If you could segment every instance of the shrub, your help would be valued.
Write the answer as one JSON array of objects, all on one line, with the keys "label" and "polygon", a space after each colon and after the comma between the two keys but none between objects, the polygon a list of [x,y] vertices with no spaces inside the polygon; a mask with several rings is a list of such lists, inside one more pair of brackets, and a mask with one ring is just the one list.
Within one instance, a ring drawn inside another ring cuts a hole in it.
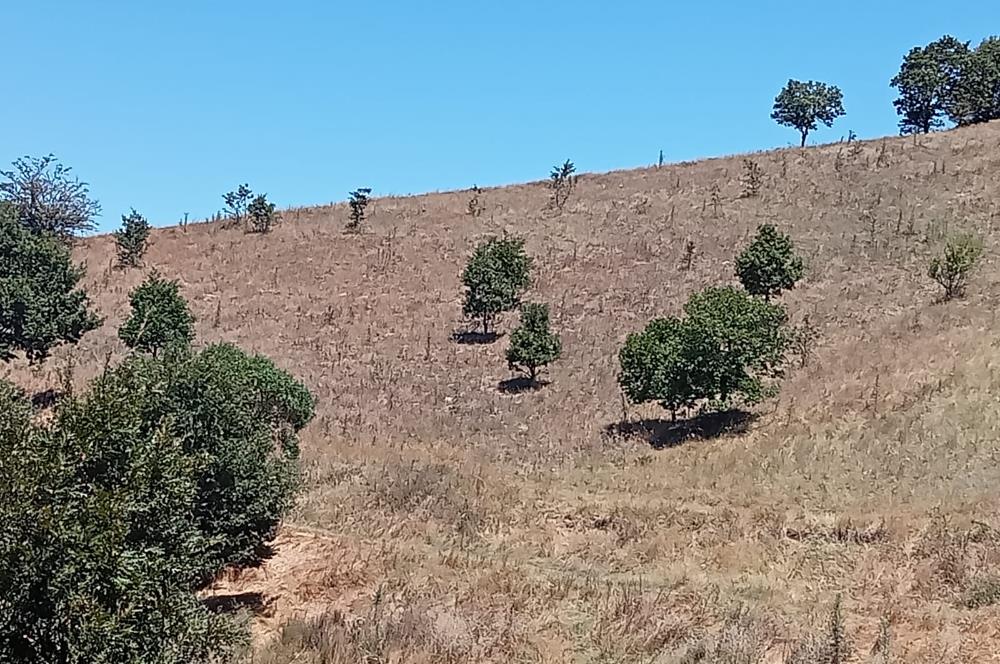
[{"label": "shrub", "polygon": [[150,232],[150,226],[147,220],[133,208],[129,215],[122,215],[122,227],[114,232],[114,236],[118,255],[118,262],[121,267],[137,267],[145,253]]},{"label": "shrub", "polygon": [[539,369],[544,367],[558,359],[561,353],[561,339],[549,330],[549,310],[547,305],[536,303],[526,303],[521,306],[521,325],[512,332],[509,346],[506,356],[510,369],[525,373],[532,384],[536,383]]},{"label": "shrub", "polygon": [[0,661],[47,662],[160,662],[166,664],[219,661],[246,636],[238,623],[209,611],[192,592],[226,566],[258,562],[263,547],[291,502],[297,482],[297,432],[312,418],[314,402],[306,389],[263,357],[248,356],[232,346],[212,346],[199,353],[179,352],[160,358],[135,356],[95,381],[86,395],[61,404],[51,425],[32,424],[30,405],[10,386],[0,382],[0,473],[8,480],[0,484],[0,600]]},{"label": "shrub", "polygon": [[561,166],[554,166],[550,174],[549,186],[552,191],[550,202],[554,208],[561,211],[568,199],[575,185],[576,179],[574,175],[576,170],[574,165],[570,160],[566,160]]},{"label": "shrub", "polygon": [[512,310],[518,306],[520,294],[527,288],[530,282],[531,259],[525,253],[523,239],[506,236],[502,238],[491,238],[478,245],[469,260],[461,278],[466,290],[463,312],[466,316],[479,319],[482,323],[484,334],[490,334],[490,327],[500,313]]},{"label": "shrub", "polygon": [[224,194],[223,198],[225,205],[225,212],[231,226],[241,226],[246,222],[249,207],[253,196],[252,189],[246,184],[242,184],[235,190]]},{"label": "shrub", "polygon": [[349,193],[349,203],[350,211],[347,229],[352,232],[359,232],[363,223],[366,218],[366,213],[367,207],[370,201],[371,188],[360,188]]},{"label": "shrub", "polygon": [[794,252],[794,246],[789,236],[780,232],[772,224],[762,224],[758,229],[755,239],[736,259],[736,274],[746,291],[752,295],[759,295],[767,299],[793,287],[803,275],[803,262]]},{"label": "shrub", "polygon": [[790,79],[776,98],[771,117],[779,124],[797,129],[801,136],[801,147],[805,146],[808,133],[817,128],[817,122],[821,122],[828,127],[832,126],[835,119],[845,114],[842,101],[843,95],[838,87],[815,81],[802,82]]},{"label": "shrub", "polygon": [[101,320],[89,310],[86,293],[76,288],[84,270],[73,265],[68,250],[51,238],[34,234],[15,220],[9,206],[0,203],[0,360],[9,361],[22,351],[31,363],[43,361],[55,346],[64,343],[76,343],[85,333],[99,327]]},{"label": "shrub", "polygon": [[260,194],[255,197],[249,205],[247,210],[247,214],[249,222],[249,228],[252,232],[263,233],[269,232],[277,221],[279,217],[274,203],[267,201],[267,194]]},{"label": "shrub", "polygon": [[963,295],[970,275],[982,254],[983,248],[981,240],[971,234],[956,235],[949,239],[941,255],[933,258],[929,266],[928,273],[929,277],[937,282],[944,290],[944,300],[950,300]]},{"label": "shrub", "polygon": [[155,355],[164,348],[177,345],[188,345],[194,337],[193,327],[194,319],[190,313],[186,302],[179,292],[178,282],[164,279],[155,272],[130,294],[131,314],[119,330],[119,337],[130,348]]},{"label": "shrub", "polygon": [[685,316],[653,319],[643,332],[629,335],[619,355],[621,366],[619,381],[625,394],[633,403],[658,402],[676,417],[678,411],[699,406],[704,410],[723,410],[740,404],[751,405],[772,394],[777,386],[775,380],[780,378],[789,342],[786,328],[787,316],[783,307],[748,295],[732,287],[713,287],[693,295],[684,307]]},{"label": "shrub", "polygon": [[17,220],[32,233],[51,235],[62,240],[67,240],[81,233],[94,230],[95,226],[93,219],[100,214],[100,205],[89,197],[88,185],[71,176],[71,168],[63,166],[52,154],[41,158],[24,157],[14,161],[12,170],[0,172],[5,181],[0,182],[0,199],[11,204],[16,211]]}]

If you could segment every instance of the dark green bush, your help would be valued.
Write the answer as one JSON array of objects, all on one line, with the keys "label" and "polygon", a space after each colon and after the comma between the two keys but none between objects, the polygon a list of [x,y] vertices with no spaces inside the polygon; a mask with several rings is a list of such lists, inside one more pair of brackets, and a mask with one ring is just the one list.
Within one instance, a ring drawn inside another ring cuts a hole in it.
[{"label": "dark green bush", "polygon": [[791,289],[803,275],[804,269],[802,259],[795,254],[793,244],[789,236],[780,232],[772,224],[763,224],[758,229],[755,239],[736,259],[736,275],[748,293],[768,298],[778,295],[781,291]]},{"label": "dark green bush", "polygon": [[506,358],[510,368],[526,374],[531,384],[536,382],[539,370],[559,358],[561,351],[561,340],[549,329],[549,310],[547,305],[536,303],[524,303],[521,308],[521,325],[512,332]]},{"label": "dark green bush", "polygon": [[148,238],[150,233],[150,226],[147,220],[133,208],[129,215],[122,215],[122,227],[114,232],[119,266],[124,267],[134,267],[138,266],[147,249]]},{"label": "dark green bush", "polygon": [[180,345],[185,347],[194,339],[194,318],[190,312],[186,302],[179,292],[178,282],[164,279],[155,272],[130,294],[131,314],[119,330],[119,336],[129,348],[155,355],[165,348]]}]

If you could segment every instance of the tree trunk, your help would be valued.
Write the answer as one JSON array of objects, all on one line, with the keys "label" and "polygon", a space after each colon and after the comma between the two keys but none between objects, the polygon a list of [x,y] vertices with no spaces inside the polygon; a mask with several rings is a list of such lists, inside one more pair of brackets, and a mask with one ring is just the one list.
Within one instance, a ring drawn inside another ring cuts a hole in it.
[{"label": "tree trunk", "polygon": [[808,130],[800,130],[801,132],[801,140],[800,147],[804,148],[806,146],[806,142],[808,133]]}]

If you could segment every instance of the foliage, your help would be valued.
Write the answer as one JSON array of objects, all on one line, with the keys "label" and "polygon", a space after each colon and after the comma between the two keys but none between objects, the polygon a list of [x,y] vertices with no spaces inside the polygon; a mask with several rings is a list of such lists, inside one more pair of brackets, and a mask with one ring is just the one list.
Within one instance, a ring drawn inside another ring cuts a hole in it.
[{"label": "foliage", "polygon": [[193,328],[194,318],[190,313],[186,302],[179,292],[178,282],[164,279],[156,271],[130,294],[131,314],[119,330],[119,337],[130,348],[155,355],[162,349],[172,346],[189,344],[194,338]]},{"label": "foliage", "polygon": [[150,226],[147,220],[133,208],[129,215],[122,215],[122,227],[114,232],[119,266],[124,267],[134,267],[138,266],[147,248],[148,239],[150,232]]},{"label": "foliage", "polygon": [[547,305],[536,303],[526,303],[521,306],[521,325],[512,332],[506,356],[510,369],[525,373],[532,384],[536,382],[539,369],[544,367],[558,359],[561,353],[561,342],[559,336],[549,330],[549,309]]},{"label": "foliage", "polygon": [[263,233],[268,233],[278,220],[279,216],[274,203],[268,201],[266,194],[259,194],[253,198],[247,209],[247,215],[249,222],[249,228],[252,232]]},{"label": "foliage", "polygon": [[758,229],[755,239],[736,259],[736,275],[748,293],[769,298],[778,294],[782,291],[791,289],[802,276],[804,271],[802,259],[795,254],[793,244],[789,236],[778,231],[776,227],[770,224],[762,224]]},{"label": "foliage", "polygon": [[349,203],[350,211],[347,229],[353,232],[359,232],[363,223],[366,218],[366,210],[370,200],[371,188],[359,188],[349,193]]},{"label": "foliage", "polygon": [[925,133],[943,125],[942,117],[948,109],[953,107],[953,101],[964,61],[969,55],[968,43],[963,43],[950,36],[945,36],[923,47],[914,47],[904,58],[899,72],[889,83],[898,90],[900,97],[893,102],[900,117],[900,134]]},{"label": "foliage", "polygon": [[951,120],[960,126],[992,121],[1000,118],[1000,37],[990,37],[982,42],[978,47],[960,60],[960,69],[948,111]]},{"label": "foliage", "polygon": [[312,416],[314,402],[305,388],[264,358],[248,356],[232,346],[213,346],[197,354],[182,352],[158,359],[136,355],[98,379],[85,396],[61,404],[51,425],[32,424],[30,405],[11,387],[0,383],[0,472],[7,480],[0,488],[0,588],[0,661],[45,662],[159,662],[165,664],[218,661],[242,641],[242,626],[207,609],[192,592],[226,565],[253,563],[291,501],[297,478],[297,432]]},{"label": "foliage", "polygon": [[548,184],[552,192],[550,201],[553,207],[561,211],[571,194],[576,182],[576,178],[574,174],[576,170],[575,166],[568,158],[562,165],[553,167],[550,175]]},{"label": "foliage", "polygon": [[518,307],[520,294],[530,283],[531,260],[524,251],[524,239],[506,236],[502,238],[491,238],[478,245],[469,260],[462,276],[462,281],[466,289],[463,312],[466,316],[481,319],[484,334],[490,334],[490,326],[499,314]]},{"label": "foliage", "polygon": [[970,234],[955,235],[948,240],[941,255],[933,258],[928,268],[928,276],[939,284],[944,290],[944,300],[950,300],[963,295],[970,275],[982,254],[983,246],[980,239]]},{"label": "foliage", "polygon": [[245,224],[247,218],[248,211],[253,195],[252,189],[246,184],[240,184],[236,190],[224,194],[223,198],[225,205],[225,212],[231,225],[239,227]]},{"label": "foliage", "polygon": [[52,154],[41,158],[23,157],[13,162],[11,170],[0,172],[5,181],[0,181],[0,199],[13,205],[18,221],[26,228],[35,234],[47,234],[65,240],[96,228],[93,218],[100,214],[100,205],[89,197],[89,186],[71,175],[71,168],[62,165]]},{"label": "foliage", "polygon": [[630,334],[619,356],[622,369],[619,380],[625,394],[634,403],[657,401],[675,416],[678,411],[700,405],[705,410],[721,410],[739,403],[750,405],[771,394],[775,386],[768,381],[780,377],[788,345],[785,310],[781,306],[748,295],[732,287],[714,287],[693,295],[684,307],[685,316],[653,319],[643,332]]},{"label": "foliage", "polygon": [[797,129],[801,136],[801,147],[805,146],[808,133],[817,128],[817,122],[821,122],[828,127],[832,126],[835,118],[845,115],[842,92],[838,87],[815,81],[802,82],[790,79],[776,98],[771,117],[779,124]]},{"label": "foliage", "polygon": [[73,265],[68,250],[51,238],[32,233],[17,221],[6,204],[0,204],[0,360],[9,361],[22,351],[31,363],[43,361],[55,346],[64,343],[76,343],[85,333],[99,327],[101,320],[88,309],[88,296],[77,287],[84,270]]}]

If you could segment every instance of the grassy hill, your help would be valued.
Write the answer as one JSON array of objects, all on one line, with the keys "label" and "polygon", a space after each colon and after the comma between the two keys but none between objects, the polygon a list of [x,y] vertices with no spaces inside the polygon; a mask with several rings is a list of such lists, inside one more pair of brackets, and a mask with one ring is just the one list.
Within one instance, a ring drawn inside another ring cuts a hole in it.
[{"label": "grassy hill", "polygon": [[[309,385],[319,399],[318,416],[304,434],[307,487],[269,565],[219,581],[215,593],[255,607],[260,662],[348,662],[360,652],[407,662],[677,661],[704,646],[708,661],[732,661],[714,649],[741,648],[775,662],[810,633],[821,635],[838,593],[858,660],[866,661],[883,619],[889,619],[894,661],[981,662],[1000,648],[1000,528],[997,304],[1000,297],[1000,123],[944,133],[749,155],[765,172],[760,197],[742,198],[743,156],[582,177],[562,215],[545,210],[549,192],[541,182],[484,191],[485,214],[468,216],[469,191],[376,200],[364,235],[345,235],[346,205],[291,210],[270,236],[249,235],[211,223],[156,230],[144,270],[117,271],[111,237],[88,239],[75,252],[87,265],[86,286],[107,322],[74,349],[63,349],[39,372],[17,369],[17,381],[39,391],[69,376],[79,386],[124,352],[115,332],[127,309],[127,294],[152,267],[179,281],[197,316],[200,341],[228,340],[270,356]],[[783,298],[796,323],[808,318],[819,333],[810,361],[792,369],[780,396],[745,421],[682,436],[658,420],[666,414],[656,406],[624,408],[616,381],[618,350],[626,335],[656,315],[677,313],[690,292],[733,280],[734,257],[762,221],[789,232],[808,264],[805,282]],[[529,298],[549,302],[565,355],[550,371],[551,384],[536,393],[504,394],[506,339],[490,345],[458,345],[451,334],[462,328],[460,272],[478,239],[507,231],[525,236],[537,273]],[[973,231],[985,239],[986,257],[964,300],[940,303],[937,286],[925,276],[929,258],[953,231]]]}]

